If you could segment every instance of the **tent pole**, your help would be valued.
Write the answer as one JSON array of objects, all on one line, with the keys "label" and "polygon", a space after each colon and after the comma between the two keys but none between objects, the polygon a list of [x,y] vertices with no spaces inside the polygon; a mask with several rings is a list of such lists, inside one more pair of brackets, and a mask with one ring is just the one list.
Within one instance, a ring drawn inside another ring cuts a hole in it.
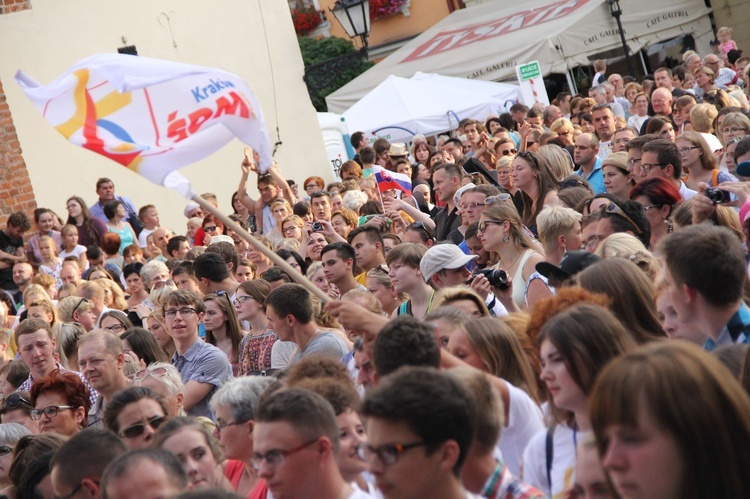
[{"label": "tent pole", "polygon": [[645,59],[644,60],[643,50],[640,50],[639,53],[640,58],[642,65],[644,73],[644,75],[649,73],[648,72],[648,71]]},{"label": "tent pole", "polygon": [[573,96],[574,95],[578,93],[578,91],[575,85],[575,81],[572,77],[572,71],[570,68],[566,73],[566,77],[568,85],[569,85],[570,92]]}]

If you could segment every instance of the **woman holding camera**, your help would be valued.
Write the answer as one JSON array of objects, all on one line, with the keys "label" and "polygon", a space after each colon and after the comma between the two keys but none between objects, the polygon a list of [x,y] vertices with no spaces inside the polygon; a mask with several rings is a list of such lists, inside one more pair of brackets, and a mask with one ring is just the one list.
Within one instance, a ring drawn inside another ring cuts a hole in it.
[{"label": "woman holding camera", "polygon": [[[501,257],[497,267],[507,273],[508,288],[504,290],[496,287],[493,291],[509,311],[524,309],[524,298],[527,282],[535,271],[536,264],[544,260],[543,256],[532,249],[532,241],[525,231],[519,215],[511,199],[507,198],[493,202],[485,208],[478,226],[478,236],[485,250],[497,252]],[[506,299],[509,293],[512,300]],[[484,279],[483,276],[476,279]]]}]

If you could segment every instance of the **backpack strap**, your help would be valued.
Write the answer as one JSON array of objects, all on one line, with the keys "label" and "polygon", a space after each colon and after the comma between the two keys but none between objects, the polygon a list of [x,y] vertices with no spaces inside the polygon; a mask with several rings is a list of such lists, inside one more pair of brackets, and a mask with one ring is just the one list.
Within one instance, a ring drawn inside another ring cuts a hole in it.
[{"label": "backpack strap", "polygon": [[551,498],[552,494],[552,488],[551,471],[554,454],[554,436],[556,425],[550,426],[547,431],[546,438],[545,454],[546,456],[546,465],[547,479]]},{"label": "backpack strap", "polygon": [[719,183],[718,178],[720,171],[717,167],[713,170],[711,186],[716,187],[717,187]]}]

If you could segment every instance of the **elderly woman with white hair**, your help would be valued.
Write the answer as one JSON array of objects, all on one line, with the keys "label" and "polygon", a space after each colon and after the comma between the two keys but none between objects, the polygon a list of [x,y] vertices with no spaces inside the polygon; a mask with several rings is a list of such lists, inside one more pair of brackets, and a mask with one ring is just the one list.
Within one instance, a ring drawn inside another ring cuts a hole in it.
[{"label": "elderly woman with white hair", "polygon": [[164,286],[169,279],[170,273],[166,265],[162,261],[154,260],[145,264],[140,271],[140,275],[144,285],[149,290]]},{"label": "elderly woman with white hair", "polygon": [[[544,261],[555,266],[559,265],[567,252],[580,250],[582,243],[581,220],[583,215],[570,208],[559,206],[546,206],[537,217],[537,222],[539,230],[539,239],[544,249],[545,255]],[[554,294],[554,288],[550,286],[546,278],[536,270],[529,278],[526,290],[526,298],[527,308],[532,306],[538,301]]]},{"label": "elderly woman with white hair", "polygon": [[260,398],[269,387],[280,382],[271,377],[252,376],[236,378],[224,384],[213,396],[210,403],[216,417],[214,436],[218,442],[226,459],[224,475],[230,482],[236,493],[242,497],[248,497],[261,480],[254,471],[251,460],[253,456],[253,425]]},{"label": "elderly woman with white hair", "polygon": [[133,386],[143,386],[151,389],[161,396],[164,402],[169,417],[184,416],[185,414],[183,407],[184,387],[178,370],[170,364],[162,362],[156,362],[151,364],[145,369],[136,373],[133,379]]},{"label": "elderly woman with white hair", "polygon": [[11,480],[8,473],[13,459],[13,453],[15,445],[22,437],[33,434],[26,427],[18,423],[8,423],[4,424],[0,424],[0,489],[4,489],[12,485]]}]

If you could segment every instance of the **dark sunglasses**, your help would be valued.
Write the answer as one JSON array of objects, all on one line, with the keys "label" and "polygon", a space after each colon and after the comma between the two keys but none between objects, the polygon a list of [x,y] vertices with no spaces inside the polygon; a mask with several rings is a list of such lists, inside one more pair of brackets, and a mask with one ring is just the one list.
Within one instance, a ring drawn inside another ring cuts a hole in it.
[{"label": "dark sunglasses", "polygon": [[628,221],[639,235],[643,233],[642,232],[638,225],[618,206],[614,203],[610,203],[610,204],[603,208],[603,211],[609,214],[620,216]]},{"label": "dark sunglasses", "polygon": [[27,400],[17,393],[13,393],[6,398],[5,399],[5,403],[7,408],[11,409],[15,409],[21,404],[25,404],[30,407],[33,407],[30,401]]},{"label": "dark sunglasses", "polygon": [[146,426],[150,426],[153,430],[157,430],[166,420],[168,418],[165,416],[157,416],[145,422],[132,425],[120,431],[120,436],[126,438],[134,438],[139,436],[143,434]]},{"label": "dark sunglasses", "polygon": [[515,148],[511,148],[513,149],[498,151],[504,156],[513,155],[517,152]]},{"label": "dark sunglasses", "polygon": [[71,314],[71,316],[73,316],[83,303],[89,303],[89,300],[85,298],[81,298],[79,301]]}]

